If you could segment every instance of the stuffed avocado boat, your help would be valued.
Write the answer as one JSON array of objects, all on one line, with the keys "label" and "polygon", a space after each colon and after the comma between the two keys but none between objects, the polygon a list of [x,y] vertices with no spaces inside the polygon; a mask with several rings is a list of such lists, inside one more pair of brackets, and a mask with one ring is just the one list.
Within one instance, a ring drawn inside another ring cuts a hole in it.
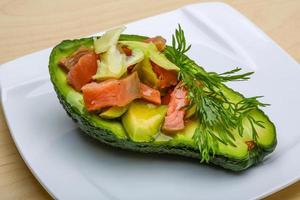
[{"label": "stuffed avocado boat", "polygon": [[159,36],[151,38],[143,36],[122,34],[125,27],[113,29],[98,37],[75,40],[66,40],[57,45],[51,52],[49,63],[50,76],[59,100],[68,114],[86,134],[104,143],[125,149],[148,153],[160,153],[173,154],[200,159],[201,162],[205,162],[235,171],[240,171],[258,163],[268,154],[274,150],[277,142],[275,126],[260,108],[268,105],[258,101],[259,97],[253,97],[247,98],[226,86],[225,82],[247,80],[252,73],[237,74],[241,68],[236,68],[230,71],[222,73],[208,72],[185,55],[191,46],[186,44],[183,30],[179,26],[172,38],[172,46],[167,46],[165,39]]}]

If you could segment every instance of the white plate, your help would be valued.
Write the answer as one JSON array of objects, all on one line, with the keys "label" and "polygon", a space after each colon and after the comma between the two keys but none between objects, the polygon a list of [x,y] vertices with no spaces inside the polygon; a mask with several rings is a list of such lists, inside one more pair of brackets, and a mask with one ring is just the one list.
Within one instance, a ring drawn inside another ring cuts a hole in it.
[{"label": "white plate", "polygon": [[255,74],[250,81],[230,85],[248,96],[265,94],[264,101],[273,104],[265,110],[275,124],[278,132],[278,146],[273,154],[259,165],[241,173],[234,173],[200,164],[196,161],[169,156],[142,154],[124,151],[106,146],[83,135],[77,127],[66,114],[59,102],[50,82],[47,67],[50,48],[18,59],[2,65],[0,69],[1,97],[5,114],[10,131],[21,154],[26,163],[36,177],[52,196],[59,199],[187,199],[251,199],[265,196],[286,186],[298,180],[300,176],[300,131],[299,127],[300,99],[299,89],[300,83],[300,67],[293,59],[260,30],[239,13],[227,5],[219,3],[192,4],[177,10],[135,22],[128,25],[127,33],[151,35],[161,35],[169,39],[175,28],[179,22],[184,29],[189,42],[193,44],[190,54],[198,63],[204,65],[206,69],[220,72],[236,66],[241,66],[246,70],[256,70]]}]

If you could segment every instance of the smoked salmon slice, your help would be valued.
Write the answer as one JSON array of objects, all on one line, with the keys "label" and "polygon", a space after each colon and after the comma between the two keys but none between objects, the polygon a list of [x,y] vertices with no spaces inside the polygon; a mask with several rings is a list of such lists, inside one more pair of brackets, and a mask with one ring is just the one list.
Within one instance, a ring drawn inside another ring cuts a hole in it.
[{"label": "smoked salmon slice", "polygon": [[171,94],[174,89],[175,88],[170,88],[166,91],[168,92],[161,98],[161,104],[166,105],[168,105],[170,101],[171,97]]},{"label": "smoked salmon slice", "polygon": [[107,80],[103,82],[99,83],[93,82],[86,85],[82,87],[84,102],[88,111],[93,111],[98,110],[105,107],[113,106],[117,106],[121,107],[126,105],[135,99],[142,97],[140,86],[140,81],[136,72],[135,72],[123,79],[117,80],[111,79],[113,80]]},{"label": "smoked salmon slice", "polygon": [[162,51],[165,49],[166,45],[166,41],[163,37],[159,36],[157,36],[155,37],[146,39],[144,42],[148,43],[152,43],[151,42],[156,46],[157,50]]},{"label": "smoked salmon slice", "polygon": [[65,58],[62,58],[59,62],[59,64],[64,70],[69,71],[72,67],[76,65],[80,58],[86,54],[92,52],[91,50],[83,46],[81,46],[73,53],[69,56]]},{"label": "smoked salmon slice", "polygon": [[88,83],[92,80],[92,76],[96,74],[97,70],[97,56],[94,52],[90,52],[80,57],[78,61],[74,66],[70,68],[67,76],[67,80],[68,82],[75,90],[80,91],[83,86]]},{"label": "smoked salmon slice", "polygon": [[176,85],[178,81],[177,78],[177,71],[167,70],[159,66],[153,62],[151,62],[152,68],[155,73],[157,76],[159,80],[160,86],[161,88],[165,88]]},{"label": "smoked salmon slice", "polygon": [[175,88],[171,94],[170,101],[168,105],[167,115],[166,115],[164,123],[162,129],[167,132],[173,132],[178,131],[184,129],[184,116],[185,112],[184,107],[185,107],[189,104],[189,100],[187,98],[187,91],[182,84],[179,83]]},{"label": "smoked salmon slice", "polygon": [[159,91],[148,86],[142,83],[141,82],[140,87],[142,95],[142,98],[152,103],[160,105],[161,104],[161,100],[160,93]]}]

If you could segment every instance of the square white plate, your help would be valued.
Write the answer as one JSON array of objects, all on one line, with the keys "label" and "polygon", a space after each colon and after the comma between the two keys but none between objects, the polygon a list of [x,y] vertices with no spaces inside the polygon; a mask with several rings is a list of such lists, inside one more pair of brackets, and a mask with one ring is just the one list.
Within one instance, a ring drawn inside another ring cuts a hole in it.
[{"label": "square white plate", "polygon": [[59,102],[49,80],[48,69],[48,59],[51,49],[40,51],[2,65],[0,71],[1,98],[4,111],[10,131],[19,150],[24,160],[35,176],[53,197],[60,199],[187,199],[250,199],[262,197],[280,189],[298,180],[300,176],[300,131],[299,127],[300,99],[300,68],[298,64],[266,35],[239,13],[227,5],[220,3],[207,3],[190,5],[177,10],[138,21],[127,25],[126,33],[139,34],[152,36],[161,35],[169,39],[179,22],[184,29],[188,40],[193,46],[189,55],[208,70],[221,72],[240,65],[246,71],[252,70],[256,72],[250,81],[230,85],[247,96],[260,95],[265,95],[264,101],[273,104],[264,110],[275,123],[278,134],[278,145],[274,153],[261,164],[241,173],[234,173],[200,164],[196,161],[169,156],[157,155],[149,155],[124,151],[109,147],[91,139],[83,134],[66,114]]}]

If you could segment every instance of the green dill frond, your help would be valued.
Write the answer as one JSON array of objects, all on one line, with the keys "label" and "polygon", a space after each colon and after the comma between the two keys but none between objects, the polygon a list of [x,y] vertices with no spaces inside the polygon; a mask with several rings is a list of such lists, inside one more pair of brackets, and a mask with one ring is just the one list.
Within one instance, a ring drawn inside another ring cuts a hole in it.
[{"label": "green dill frond", "polygon": [[180,68],[179,74],[179,78],[184,84],[188,91],[188,98],[190,99],[190,103],[196,105],[196,114],[199,120],[199,125],[196,129],[193,138],[199,149],[201,161],[209,162],[211,156],[214,156],[218,149],[218,143],[235,146],[235,139],[232,132],[235,128],[242,137],[244,131],[243,124],[243,119],[246,117],[250,124],[252,129],[252,136],[254,141],[257,141],[258,135],[255,126],[264,127],[262,121],[258,121],[249,115],[250,111],[259,107],[263,107],[268,105],[258,101],[259,96],[255,97],[245,98],[237,103],[233,103],[223,94],[221,89],[220,89],[225,82],[234,81],[242,81],[249,80],[253,72],[249,72],[241,74],[236,74],[241,71],[241,68],[236,68],[232,70],[218,74],[214,72],[207,72],[200,66],[190,59],[185,55],[191,47],[191,45],[187,45],[183,29],[179,24],[172,38],[172,47],[167,47],[165,54],[169,60]]}]

